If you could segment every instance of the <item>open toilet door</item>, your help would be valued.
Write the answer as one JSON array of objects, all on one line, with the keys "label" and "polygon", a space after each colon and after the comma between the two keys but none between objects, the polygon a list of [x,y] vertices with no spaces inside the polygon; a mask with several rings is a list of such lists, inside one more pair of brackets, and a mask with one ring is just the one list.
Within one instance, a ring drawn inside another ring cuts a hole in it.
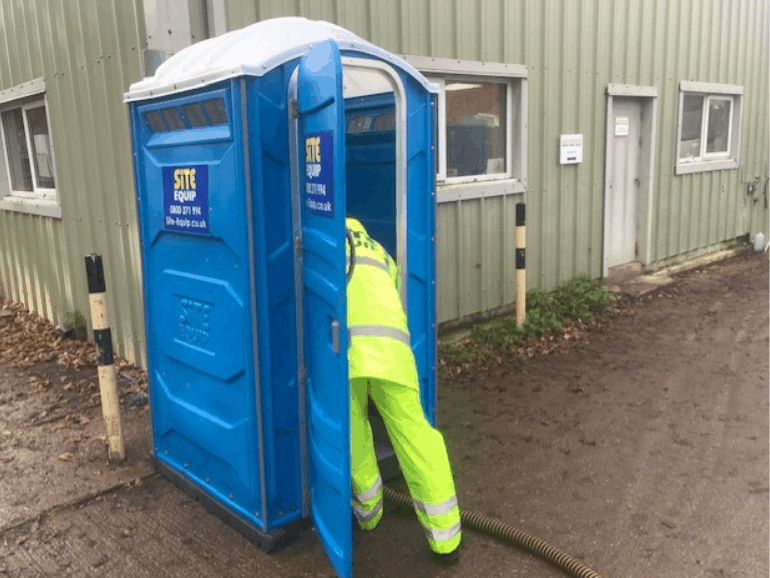
[{"label": "open toilet door", "polygon": [[342,66],[338,46],[332,41],[325,41],[312,49],[303,57],[298,68],[297,85],[299,199],[301,205],[303,321],[304,329],[304,357],[307,374],[306,389],[310,513],[318,535],[338,576],[346,578],[352,576],[350,426],[350,398],[348,376],[348,349],[346,295],[345,227],[346,205],[344,107],[342,91]]}]

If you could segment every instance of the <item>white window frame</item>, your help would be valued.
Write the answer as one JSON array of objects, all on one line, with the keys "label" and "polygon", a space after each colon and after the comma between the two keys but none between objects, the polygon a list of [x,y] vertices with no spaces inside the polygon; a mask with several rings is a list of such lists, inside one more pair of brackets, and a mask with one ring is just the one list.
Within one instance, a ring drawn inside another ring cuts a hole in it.
[{"label": "white window frame", "polygon": [[[438,166],[437,179],[439,183],[456,184],[513,179],[513,149],[512,142],[513,132],[511,119],[513,112],[513,81],[491,77],[483,78],[476,76],[457,76],[433,77],[427,76],[428,80],[440,86],[441,90],[438,96]],[[506,172],[498,173],[452,177],[447,177],[446,136],[446,82],[460,82],[494,84],[504,84],[506,88],[506,130],[505,134],[506,142],[505,158]]]},{"label": "white window frame", "polygon": [[[47,106],[44,99],[36,99],[17,106],[1,107],[0,114],[12,110],[21,110],[25,134],[25,139],[32,176],[32,185],[33,191],[17,190],[11,188],[11,195],[14,196],[37,199],[55,199],[56,195],[56,188],[51,188],[41,187],[37,185],[39,177],[34,159],[34,151],[32,143],[27,111],[43,107],[46,114],[46,122],[49,127],[49,139],[50,137],[50,124],[48,124]],[[13,187],[10,176],[10,162],[9,153],[6,149],[4,156],[8,173],[9,186]],[[0,133],[2,136],[4,145],[7,141],[5,139],[4,128],[0,125]]]},{"label": "white window frame", "polygon": [[[437,184],[438,202],[476,199],[502,195],[522,193],[526,190],[527,146],[527,69],[522,65],[429,57],[413,55],[402,55],[404,59],[440,87],[437,102],[437,122],[438,136],[436,147],[438,158]],[[506,108],[505,153],[506,171],[502,173],[447,177],[446,108],[446,83],[459,81],[473,83],[494,83],[506,85]]]},{"label": "white window frame", "polygon": [[51,153],[51,167],[55,184],[58,182],[52,133],[48,104],[46,96],[44,80],[40,78],[0,92],[0,113],[16,109],[21,110],[25,133],[25,142],[29,155],[30,168],[32,172],[33,191],[13,190],[11,177],[9,153],[6,149],[5,129],[0,122],[0,204],[0,210],[19,212],[61,218],[61,211],[57,188],[39,187],[37,169],[35,164],[27,114],[29,110],[42,106],[45,112]]},{"label": "white window frame", "polygon": [[[741,141],[742,109],[744,89],[742,85],[735,85],[684,81],[680,81],[678,116],[675,155],[675,171],[677,175],[716,170],[732,169],[740,167],[741,159]],[[701,124],[700,147],[699,156],[691,158],[680,158],[680,152],[683,123],[684,99],[688,95],[696,95],[704,97]],[[706,152],[710,106],[712,100],[726,100],[730,102],[730,113],[728,127],[728,152]]]}]

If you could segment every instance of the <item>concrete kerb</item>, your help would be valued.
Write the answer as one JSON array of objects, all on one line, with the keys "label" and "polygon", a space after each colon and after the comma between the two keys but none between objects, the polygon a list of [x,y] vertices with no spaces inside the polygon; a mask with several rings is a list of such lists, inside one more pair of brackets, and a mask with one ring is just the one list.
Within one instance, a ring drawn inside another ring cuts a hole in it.
[{"label": "concrete kerb", "polygon": [[738,246],[706,254],[674,264],[656,269],[648,270],[643,274],[634,277],[616,285],[607,288],[616,296],[624,295],[632,298],[636,298],[654,293],[673,282],[673,276],[677,274],[725,260],[751,250],[747,246]]},{"label": "concrete kerb", "polygon": [[669,276],[707,265],[733,257],[743,253],[749,251],[749,247],[743,246],[739,246],[710,253],[676,264],[659,269],[648,275],[644,275],[645,278],[657,279],[664,276]]},{"label": "concrete kerb", "polygon": [[[625,295],[634,298],[652,294],[662,289],[673,282],[672,276],[687,271],[711,264],[748,252],[750,248],[746,246],[737,246],[692,258],[679,263],[657,269],[649,270],[645,273],[608,288],[611,293],[616,296]],[[479,323],[493,323],[499,318],[511,312],[513,308],[512,304],[490,311],[472,315],[462,319],[445,323],[439,331],[439,342],[447,344],[457,343],[468,336],[472,327]]]}]

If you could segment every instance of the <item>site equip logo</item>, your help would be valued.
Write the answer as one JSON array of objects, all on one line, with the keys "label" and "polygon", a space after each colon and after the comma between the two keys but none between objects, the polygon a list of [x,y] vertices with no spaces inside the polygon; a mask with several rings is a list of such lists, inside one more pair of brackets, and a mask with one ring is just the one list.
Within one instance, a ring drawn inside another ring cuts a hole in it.
[{"label": "site equip logo", "polygon": [[306,156],[305,161],[305,203],[308,210],[321,215],[334,217],[333,162],[333,138],[330,132],[307,134],[305,141]]},{"label": "site equip logo", "polygon": [[197,233],[209,233],[208,197],[209,189],[207,165],[187,165],[189,166],[163,167],[164,213],[164,228],[168,230]]}]

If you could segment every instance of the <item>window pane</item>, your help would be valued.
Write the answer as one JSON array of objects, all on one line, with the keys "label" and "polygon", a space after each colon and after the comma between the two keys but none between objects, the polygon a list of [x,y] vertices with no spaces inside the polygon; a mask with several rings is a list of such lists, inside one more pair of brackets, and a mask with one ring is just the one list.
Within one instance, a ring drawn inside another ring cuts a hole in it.
[{"label": "window pane", "polygon": [[2,120],[6,151],[11,177],[12,189],[18,191],[33,191],[31,170],[21,109],[14,109],[2,113]]},{"label": "window pane", "polygon": [[182,130],[186,128],[186,126],[183,121],[179,112],[176,108],[166,108],[162,110],[163,115],[171,130]]},{"label": "window pane", "polygon": [[679,159],[695,158],[700,157],[702,117],[704,96],[685,94],[683,100],[682,125],[680,146],[679,147]]},{"label": "window pane", "polygon": [[51,189],[55,188],[52,152],[49,133],[46,116],[45,107],[41,106],[26,111],[28,126],[31,133],[31,141],[37,185],[38,187]]},{"label": "window pane", "polygon": [[162,132],[166,130],[162,115],[157,111],[151,111],[146,113],[145,114],[145,118],[150,127],[153,132]]},{"label": "window pane", "polygon": [[200,103],[193,103],[184,106],[183,109],[186,116],[193,127],[207,126],[208,122],[202,109]]},{"label": "window pane", "polygon": [[447,177],[506,173],[506,85],[493,83],[472,83],[447,81],[445,88],[446,94],[446,121]]},{"label": "window pane", "polygon": [[376,131],[389,131],[394,130],[395,126],[395,115],[392,113],[388,114],[383,114],[376,117],[374,129]]},{"label": "window pane", "polygon": [[228,120],[226,111],[223,104],[222,100],[217,98],[217,99],[208,100],[203,103],[203,105],[210,119],[212,124],[226,124]]},{"label": "window pane", "polygon": [[707,141],[706,146],[706,152],[711,153],[728,152],[729,148],[729,128],[732,102],[728,99],[719,99],[711,98],[709,104]]},{"label": "window pane", "polygon": [[347,133],[357,134],[366,132],[370,130],[372,119],[372,117],[368,115],[362,115],[350,119],[347,124]]}]

